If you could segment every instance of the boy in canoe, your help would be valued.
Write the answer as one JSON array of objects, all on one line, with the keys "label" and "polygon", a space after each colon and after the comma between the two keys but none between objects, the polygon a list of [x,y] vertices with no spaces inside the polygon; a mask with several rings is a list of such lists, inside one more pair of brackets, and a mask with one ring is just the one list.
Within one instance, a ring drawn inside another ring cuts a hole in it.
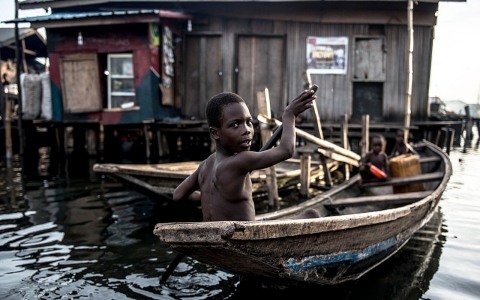
[{"label": "boy in canoe", "polygon": [[399,155],[410,153],[417,155],[419,154],[409,145],[410,144],[405,143],[405,131],[401,129],[398,129],[395,137],[396,143],[389,156],[389,158],[392,158]]},{"label": "boy in canoe", "polygon": [[[220,93],[209,100],[206,107],[206,115],[209,126],[210,135],[215,142],[216,151],[200,164],[197,170],[184,180],[175,190],[173,194],[173,200],[177,201],[187,199],[201,202],[203,221],[255,221],[255,211],[252,193],[251,171],[270,167],[293,156],[295,148],[295,118],[303,112],[313,106],[312,102],[316,99],[313,90],[306,90],[288,104],[282,116],[283,126],[282,137],[278,146],[261,152],[250,151],[251,144],[254,132],[252,117],[244,100],[238,95],[234,93]],[[311,214],[304,217],[313,217]],[[302,215],[295,218],[303,218]]]},{"label": "boy in canoe", "polygon": [[383,150],[384,146],[384,138],[380,135],[374,135],[371,140],[371,151],[365,154],[362,160],[362,164],[359,168],[359,173],[361,174],[363,182],[377,179],[387,179],[390,175],[389,166],[389,162],[388,158],[386,154]]}]

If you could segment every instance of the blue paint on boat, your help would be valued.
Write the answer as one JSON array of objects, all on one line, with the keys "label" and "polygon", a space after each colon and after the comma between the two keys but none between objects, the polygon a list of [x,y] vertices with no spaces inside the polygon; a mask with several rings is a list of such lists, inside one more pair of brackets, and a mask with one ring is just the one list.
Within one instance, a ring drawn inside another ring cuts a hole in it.
[{"label": "blue paint on boat", "polygon": [[352,251],[329,255],[318,255],[306,257],[300,260],[293,258],[288,259],[285,265],[288,268],[294,273],[303,273],[313,269],[325,268],[334,265],[352,265],[358,262],[376,255],[390,248],[395,245],[397,241],[397,237],[392,237],[392,238],[374,245],[370,246],[363,251]]}]

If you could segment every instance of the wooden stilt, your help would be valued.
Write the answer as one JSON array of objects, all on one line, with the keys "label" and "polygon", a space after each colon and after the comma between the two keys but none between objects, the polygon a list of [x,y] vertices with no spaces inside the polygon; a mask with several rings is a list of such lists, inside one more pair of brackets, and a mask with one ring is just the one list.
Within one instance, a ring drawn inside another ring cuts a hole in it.
[{"label": "wooden stilt", "polygon": [[435,145],[440,146],[440,140],[442,131],[441,127],[437,132],[435,140]]},{"label": "wooden stilt", "polygon": [[306,153],[302,153],[301,155],[300,166],[301,170],[300,175],[300,196],[306,198],[309,196],[310,181],[311,165],[311,155]]},{"label": "wooden stilt", "polygon": [[145,151],[146,159],[149,160],[150,158],[150,136],[148,128],[148,124],[144,123],[143,127],[143,131],[145,140]]},{"label": "wooden stilt", "polygon": [[361,156],[363,157],[369,150],[369,115],[363,115],[362,118],[362,131],[361,150]]},{"label": "wooden stilt", "polygon": [[466,138],[464,138],[468,141],[471,141],[473,138],[473,120],[471,116],[467,116],[466,129]]},{"label": "wooden stilt", "polygon": [[86,133],[87,153],[90,155],[96,155],[97,153],[97,133],[96,129],[92,128],[87,128]]},{"label": "wooden stilt", "polygon": [[[341,139],[342,147],[347,150],[350,150],[348,139],[348,115],[345,114],[342,121],[341,126]],[[351,165],[345,163],[344,166],[345,180],[348,180],[350,177],[350,171]]]},{"label": "wooden stilt", "polygon": [[11,105],[10,100],[6,94],[5,96],[5,118],[4,122],[5,122],[4,126],[5,130],[6,155],[7,165],[9,166],[11,162],[11,160],[13,153],[11,129]]},{"label": "wooden stilt", "polygon": [[159,157],[161,157],[169,155],[169,148],[168,141],[166,136],[162,131],[161,129],[157,129],[156,132],[157,136],[158,148],[158,153]]},{"label": "wooden stilt", "polygon": [[104,127],[103,123],[100,122],[99,125],[99,150],[101,155],[103,155],[104,151],[104,147],[105,137]]},{"label": "wooden stilt", "polygon": [[332,180],[330,170],[328,167],[326,160],[326,157],[321,153],[320,152],[319,158],[322,165],[322,166],[324,177],[326,187],[332,187]]},{"label": "wooden stilt", "polygon": [[449,134],[449,136],[447,144],[447,154],[450,154],[450,151],[453,146],[454,138],[455,134],[455,130],[453,128],[449,128],[448,130]]}]

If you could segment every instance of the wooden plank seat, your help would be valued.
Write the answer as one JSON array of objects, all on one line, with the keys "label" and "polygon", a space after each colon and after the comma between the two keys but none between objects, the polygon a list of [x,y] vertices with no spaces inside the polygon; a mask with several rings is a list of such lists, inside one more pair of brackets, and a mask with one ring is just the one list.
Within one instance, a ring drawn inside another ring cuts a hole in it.
[{"label": "wooden plank seat", "polygon": [[422,191],[420,192],[415,192],[395,194],[391,194],[359,197],[346,198],[335,200],[331,203],[325,204],[326,208],[336,208],[357,206],[377,204],[409,204],[424,198],[431,194],[433,191]]},{"label": "wooden plank seat", "polygon": [[430,157],[423,157],[419,159],[420,163],[424,163],[435,162],[441,161],[441,158],[437,156],[432,156]]},{"label": "wooden plank seat", "polygon": [[410,176],[402,177],[396,177],[383,181],[365,182],[360,186],[365,187],[370,187],[391,186],[396,186],[409,184],[416,183],[420,183],[429,181],[440,180],[443,178],[444,174],[443,172],[435,172],[431,173]]}]

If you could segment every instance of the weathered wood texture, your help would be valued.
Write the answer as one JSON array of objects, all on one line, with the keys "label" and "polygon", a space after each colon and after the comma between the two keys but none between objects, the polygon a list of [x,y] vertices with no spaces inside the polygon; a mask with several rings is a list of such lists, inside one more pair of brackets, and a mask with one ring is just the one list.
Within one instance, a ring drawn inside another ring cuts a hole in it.
[{"label": "weathered wood texture", "polygon": [[[352,116],[352,105],[355,41],[356,37],[375,37],[374,43],[384,39],[385,54],[385,74],[376,69],[380,74],[374,78],[374,82],[379,82],[383,87],[383,121],[403,121],[406,77],[407,37],[407,26],[401,25],[331,24],[288,21],[259,20],[238,18],[224,19],[212,16],[208,23],[195,25],[193,34],[205,39],[214,32],[221,41],[223,57],[218,51],[217,42],[208,50],[218,54],[205,57],[205,70],[198,66],[198,77],[205,81],[212,81],[211,76],[219,77],[218,72],[222,74],[222,91],[234,91],[244,98],[254,116],[258,113],[255,101],[257,92],[269,87],[274,117],[281,115],[286,104],[303,90],[304,82],[303,74],[306,70],[306,40],[308,36],[330,37],[345,36],[349,38],[348,51],[348,66],[346,75],[318,74],[311,74],[312,83],[319,84],[316,102],[321,120],[327,121],[338,121],[344,115]],[[414,26],[414,73],[412,103],[412,120],[426,118],[428,111],[428,85],[431,56],[433,31],[431,26]],[[219,89],[217,81],[213,92],[200,87],[196,96],[188,97],[188,104],[204,107],[203,103]],[[186,116],[202,115],[200,108],[191,108],[183,107]],[[308,122],[315,122],[314,111],[307,111],[303,115]],[[198,52],[201,60],[203,49],[188,52],[192,54]],[[222,69],[218,70],[219,61],[221,61]],[[197,58],[187,58],[187,63]],[[192,104],[192,97],[197,101]],[[207,69],[216,69],[211,72]]]},{"label": "weathered wood texture", "polygon": [[[100,111],[102,108],[102,99],[100,93],[100,84],[97,54],[72,54],[70,55],[61,56],[60,61],[60,69],[62,81],[63,106],[66,113],[79,113]],[[79,84],[80,82],[86,84]]]},{"label": "weathered wood texture", "polygon": [[430,195],[433,191],[424,191],[420,192],[415,192],[399,194],[392,194],[371,196],[348,198],[344,198],[328,204],[324,205],[331,208],[350,206],[375,205],[376,204],[409,204],[424,198]]},{"label": "weathered wood texture", "polygon": [[222,61],[222,39],[220,35],[210,35],[204,36],[192,35],[187,36],[185,62],[185,86],[182,108],[185,115],[204,119],[206,103],[211,97],[223,91],[222,88],[222,78],[223,74]]}]

